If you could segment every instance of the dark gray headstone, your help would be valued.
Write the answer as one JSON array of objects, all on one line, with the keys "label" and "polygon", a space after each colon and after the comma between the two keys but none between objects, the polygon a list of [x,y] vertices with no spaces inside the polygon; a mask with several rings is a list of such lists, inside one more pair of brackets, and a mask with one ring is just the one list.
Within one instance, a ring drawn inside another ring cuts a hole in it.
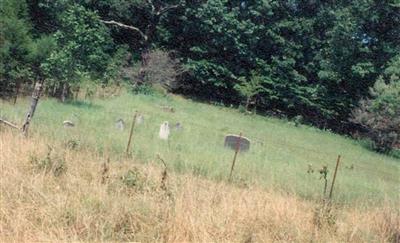
[{"label": "dark gray headstone", "polygon": [[63,126],[66,128],[70,127],[74,127],[75,126],[73,122],[68,120],[66,120],[63,122]]},{"label": "dark gray headstone", "polygon": [[182,124],[179,122],[178,121],[175,125],[176,132],[177,131],[181,131],[183,128]]},{"label": "dark gray headstone", "polygon": [[123,119],[119,118],[121,119],[118,119],[115,123],[116,130],[117,129],[122,131],[123,129],[124,131],[125,125],[125,121],[124,123]]},{"label": "dark gray headstone", "polygon": [[236,135],[230,134],[225,136],[225,141],[224,146],[227,147],[232,148],[230,149],[236,150],[236,148],[239,142],[239,151],[248,151],[250,147],[250,140],[247,138],[242,136],[241,138],[239,135]]}]

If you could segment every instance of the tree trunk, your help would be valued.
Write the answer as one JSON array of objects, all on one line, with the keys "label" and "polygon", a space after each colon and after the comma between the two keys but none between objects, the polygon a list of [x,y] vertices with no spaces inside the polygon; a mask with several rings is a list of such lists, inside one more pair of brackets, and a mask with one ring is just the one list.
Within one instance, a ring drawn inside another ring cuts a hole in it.
[{"label": "tree trunk", "polygon": [[78,100],[80,90],[80,86],[78,86],[75,90],[75,95],[74,99],[77,100]]},{"label": "tree trunk", "polygon": [[20,84],[18,81],[16,84],[16,88],[14,96],[13,104],[15,105],[17,101],[18,96],[19,94]]},{"label": "tree trunk", "polygon": [[150,50],[148,46],[145,46],[145,47],[141,53],[141,64],[138,75],[138,84],[141,85],[145,83],[146,72],[147,66],[149,62],[150,58]]},{"label": "tree trunk", "polygon": [[141,54],[141,66],[139,70],[138,79],[139,86],[140,84],[144,84],[146,75],[146,70],[150,60],[150,48],[152,41],[157,29],[156,28],[159,22],[160,18],[160,16],[153,16],[152,20],[147,29],[145,32],[146,38],[143,44],[143,48]]},{"label": "tree trunk", "polygon": [[69,87],[67,83],[63,83],[61,94],[61,98],[60,96],[61,102],[63,102],[63,104],[68,97],[69,95]]},{"label": "tree trunk", "polygon": [[249,111],[249,107],[251,98],[249,97],[247,97],[245,106],[245,110],[248,111]]}]

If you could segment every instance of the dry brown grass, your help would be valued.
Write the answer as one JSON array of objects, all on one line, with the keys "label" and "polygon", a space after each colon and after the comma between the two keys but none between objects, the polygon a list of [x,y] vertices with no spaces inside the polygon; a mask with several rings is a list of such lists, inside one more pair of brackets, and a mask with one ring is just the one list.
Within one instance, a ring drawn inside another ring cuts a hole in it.
[{"label": "dry brown grass", "polygon": [[[4,129],[0,132],[1,186],[0,209],[0,242],[65,241],[87,241],[196,242],[396,242],[400,234],[400,217],[397,210],[384,205],[378,208],[368,209],[333,207],[331,221],[326,220],[324,214],[317,210],[320,205],[292,195],[271,191],[267,191],[255,185],[245,186],[231,185],[225,182],[214,182],[190,175],[180,175],[168,173],[165,187],[161,186],[163,167],[156,159],[152,165],[141,165],[133,160],[116,160],[110,154],[110,162],[107,163],[108,153],[101,155],[78,148],[73,150],[65,148],[63,144],[52,145],[52,151],[47,161],[48,146],[45,139],[36,137],[26,139]],[[322,223],[317,227],[316,219]]]}]

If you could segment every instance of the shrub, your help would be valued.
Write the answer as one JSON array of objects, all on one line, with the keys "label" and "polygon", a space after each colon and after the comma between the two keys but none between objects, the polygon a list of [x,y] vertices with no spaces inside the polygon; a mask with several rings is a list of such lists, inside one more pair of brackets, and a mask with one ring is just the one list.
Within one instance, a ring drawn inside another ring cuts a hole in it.
[{"label": "shrub", "polygon": [[353,111],[353,116],[352,121],[362,126],[366,130],[365,135],[374,142],[374,147],[377,151],[384,152],[388,152],[392,149],[400,145],[400,82],[398,76],[392,76],[391,81],[387,84],[381,79],[378,80],[371,91],[372,98],[361,100],[358,108]]},{"label": "shrub", "polygon": [[256,102],[256,98],[257,96],[263,89],[262,85],[263,79],[258,73],[254,72],[252,72],[251,77],[248,81],[244,78],[239,78],[240,83],[235,85],[234,88],[240,95],[245,102],[245,110],[248,111],[250,106],[250,105],[254,104],[255,106]]},{"label": "shrub", "polygon": [[[148,53],[148,57],[146,65],[141,65],[137,62],[136,65],[130,66],[123,68],[122,73],[122,77],[126,80],[130,80],[133,84],[135,89],[140,86],[149,86],[160,87],[160,86],[169,91],[173,91],[178,89],[180,84],[177,79],[183,72],[183,69],[180,64],[178,60],[173,57],[172,53],[160,50],[153,50]],[[139,76],[138,73],[144,72],[144,77],[143,81]]]},{"label": "shrub", "polygon": [[143,180],[142,176],[137,168],[133,168],[132,170],[129,170],[120,178],[122,182],[126,187],[131,188],[141,188],[143,185]]},{"label": "shrub", "polygon": [[153,87],[151,85],[147,84],[142,84],[144,85],[134,85],[132,91],[135,94],[152,95],[156,92],[155,91]]},{"label": "shrub", "polygon": [[56,155],[53,156],[52,153],[53,149],[50,147],[48,147],[48,151],[45,157],[43,158],[39,158],[35,155],[31,156],[30,161],[33,170],[36,172],[44,171],[47,175],[50,171],[55,177],[59,177],[67,171],[67,167],[65,159],[60,156]]}]

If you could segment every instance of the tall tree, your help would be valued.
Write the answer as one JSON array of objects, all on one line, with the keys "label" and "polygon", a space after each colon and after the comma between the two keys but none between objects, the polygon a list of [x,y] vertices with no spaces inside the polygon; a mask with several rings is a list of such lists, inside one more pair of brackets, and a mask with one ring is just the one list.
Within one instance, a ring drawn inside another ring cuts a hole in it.
[{"label": "tall tree", "polygon": [[32,39],[30,32],[30,27],[27,12],[27,6],[24,1],[12,0],[2,1],[0,5],[0,84],[0,96],[7,96],[16,92],[21,84],[27,80],[29,80],[32,73],[29,63],[29,56],[31,51]]},{"label": "tall tree", "polygon": [[[141,67],[138,74],[138,79],[142,84],[144,81],[146,67],[149,62],[150,55],[149,55],[151,46],[157,37],[157,33],[161,20],[167,13],[184,5],[182,1],[141,0],[136,1],[94,1],[88,4],[93,8],[98,9],[103,18],[101,21],[105,24],[130,32],[136,35],[138,41],[140,52]],[[129,41],[133,42],[133,40],[127,41],[130,45]]]},{"label": "tall tree", "polygon": [[87,75],[94,79],[102,76],[111,58],[110,53],[113,48],[113,44],[108,32],[104,25],[100,22],[97,14],[92,11],[85,9],[82,5],[72,4],[58,17],[62,19],[60,27],[53,35],[56,41],[57,48],[52,52],[45,62],[41,65],[47,74],[48,84],[54,89],[54,93],[58,95],[63,102],[68,95],[70,86],[76,84],[82,76]]}]

